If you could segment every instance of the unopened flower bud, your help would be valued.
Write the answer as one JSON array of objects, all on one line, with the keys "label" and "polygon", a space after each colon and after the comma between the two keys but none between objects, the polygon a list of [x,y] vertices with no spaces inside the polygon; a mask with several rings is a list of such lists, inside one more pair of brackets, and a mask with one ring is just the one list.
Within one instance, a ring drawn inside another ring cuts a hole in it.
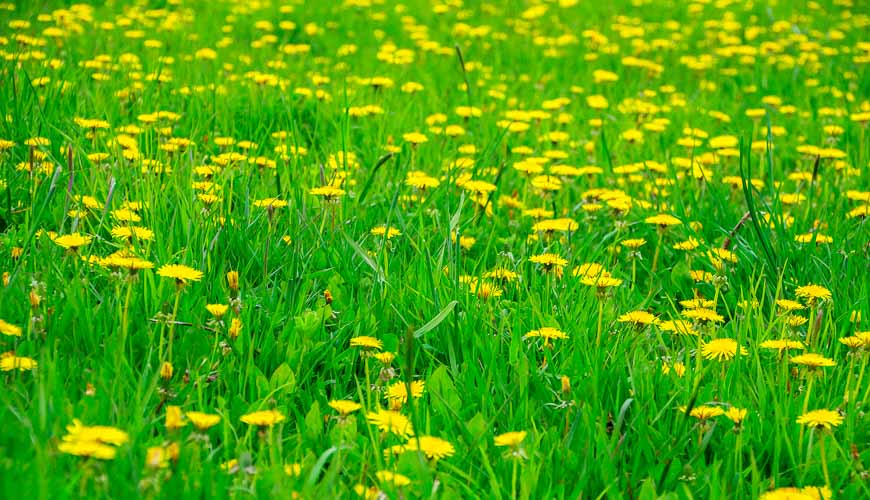
[{"label": "unopened flower bud", "polygon": [[161,366],[160,371],[160,375],[163,380],[167,381],[171,379],[173,375],[174,371],[173,365],[169,361],[164,361]]},{"label": "unopened flower bud", "polygon": [[239,276],[238,271],[230,271],[226,273],[227,282],[229,287],[232,292],[238,292],[239,288]]}]

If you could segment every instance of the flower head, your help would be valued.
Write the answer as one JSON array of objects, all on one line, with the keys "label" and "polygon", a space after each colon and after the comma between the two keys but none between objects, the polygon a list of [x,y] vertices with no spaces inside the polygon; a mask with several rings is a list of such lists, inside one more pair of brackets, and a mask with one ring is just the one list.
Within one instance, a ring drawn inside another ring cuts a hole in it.
[{"label": "flower head", "polygon": [[79,456],[85,456],[105,460],[114,459],[116,454],[116,446],[120,446],[130,441],[127,433],[116,428],[105,426],[85,426],[78,420],[73,420],[72,424],[67,427],[67,433],[63,438],[62,443],[58,446],[58,450],[64,453]]},{"label": "flower head", "polygon": [[366,413],[366,418],[370,424],[377,426],[382,432],[389,432],[398,436],[406,438],[413,435],[413,429],[410,420],[399,412],[388,410],[380,409],[375,412],[370,412]]},{"label": "flower head", "polygon": [[157,274],[162,277],[175,279],[178,284],[184,284],[191,281],[199,281],[203,276],[202,272],[188,266],[175,264],[167,264],[158,269]]},{"label": "flower head", "polygon": [[619,316],[617,321],[621,323],[630,323],[636,326],[640,327],[658,323],[659,321],[656,316],[646,311],[633,311]]},{"label": "flower head", "polygon": [[220,422],[221,418],[219,415],[210,414],[196,411],[185,412],[185,415],[193,424],[198,429],[202,431],[209,429]]},{"label": "flower head", "polygon": [[805,425],[819,429],[830,429],[838,426],[842,423],[844,419],[842,415],[836,411],[824,409],[819,409],[807,412],[800,416],[796,421],[798,424]]},{"label": "flower head", "polygon": [[251,425],[262,427],[269,427],[285,420],[285,416],[281,413],[275,410],[265,410],[246,414],[242,416],[240,420],[244,423]]},{"label": "flower head", "polygon": [[455,449],[451,443],[443,439],[432,436],[419,436],[421,437],[410,438],[403,448],[403,451],[420,451],[428,458],[434,460],[439,460],[454,455]]},{"label": "flower head", "polygon": [[10,324],[0,318],[0,334],[8,336],[22,336],[22,330],[20,327]]},{"label": "flower head", "polygon": [[835,361],[815,353],[807,353],[790,357],[790,362],[804,366],[810,369],[816,369],[824,367],[831,367],[836,365]]},{"label": "flower head", "polygon": [[373,337],[367,336],[357,336],[350,339],[350,347],[359,347],[365,350],[380,350],[383,346],[382,341]]},{"label": "flower head", "polygon": [[328,402],[329,406],[336,411],[343,417],[348,415],[362,408],[362,405],[354,401],[346,400],[333,400]]},{"label": "flower head", "polygon": [[55,237],[53,240],[55,244],[69,250],[74,251],[83,246],[90,244],[93,239],[93,236],[83,235],[76,233],[73,233]]},{"label": "flower head", "polygon": [[[720,361],[730,360],[736,356],[738,348],[738,344],[734,339],[726,338],[719,338],[703,344],[701,349],[704,359],[713,359]],[[744,356],[749,354],[745,347],[739,346],[740,354]]]},{"label": "flower head", "polygon": [[[386,393],[386,397],[391,400],[397,400],[403,403],[407,402],[408,396],[408,391],[407,384],[403,380],[390,385],[387,389]],[[419,398],[423,395],[425,384],[425,382],[421,380],[415,380],[410,383],[410,392],[413,398]]]},{"label": "flower head", "polygon": [[796,296],[804,299],[808,304],[812,305],[821,301],[827,301],[832,299],[832,292],[826,288],[819,285],[809,284],[797,288],[795,292]]},{"label": "flower head", "polygon": [[514,431],[512,432],[507,432],[494,437],[494,442],[495,446],[502,447],[518,447],[527,436],[527,431]]}]

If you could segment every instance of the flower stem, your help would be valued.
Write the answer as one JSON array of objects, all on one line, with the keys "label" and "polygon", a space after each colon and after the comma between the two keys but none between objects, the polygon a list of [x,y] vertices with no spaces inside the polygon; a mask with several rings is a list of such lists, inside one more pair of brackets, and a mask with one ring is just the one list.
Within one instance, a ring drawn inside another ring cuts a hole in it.
[{"label": "flower stem", "polygon": [[830,481],[829,474],[826,457],[825,442],[824,436],[824,432],[822,432],[819,439],[820,445],[820,450],[822,466],[825,481],[825,485],[828,486],[831,484]]},{"label": "flower stem", "polygon": [[663,235],[660,231],[654,255],[650,273],[651,275],[655,273],[657,268],[657,264],[663,239]]},{"label": "flower stem", "polygon": [[172,348],[173,344],[175,327],[180,298],[182,287],[178,286],[176,290],[176,293],[171,322],[169,326],[169,335],[167,353],[167,357],[171,363],[172,355]]},{"label": "flower stem", "polygon": [[517,498],[517,493],[516,491],[517,487],[518,459],[514,457],[513,461],[511,486],[512,490],[511,496],[512,500]]},{"label": "flower stem", "polygon": [[119,344],[117,348],[117,354],[116,367],[120,367],[124,355],[126,350],[126,346],[129,324],[129,311],[132,292],[132,276],[128,276],[127,281],[127,288],[122,312],[121,329],[121,334]]},{"label": "flower stem", "polygon": [[601,339],[602,331],[603,311],[604,307],[604,299],[599,297],[598,306],[598,311],[597,330],[596,343],[596,347],[600,347],[600,343]]},{"label": "flower stem", "polygon": [[[808,409],[809,402],[812,388],[814,380],[813,374],[811,372],[808,376],[808,380],[807,391],[803,405],[802,414],[806,414]],[[801,426],[800,434],[799,439],[799,446],[802,447],[803,446],[804,426]]]}]

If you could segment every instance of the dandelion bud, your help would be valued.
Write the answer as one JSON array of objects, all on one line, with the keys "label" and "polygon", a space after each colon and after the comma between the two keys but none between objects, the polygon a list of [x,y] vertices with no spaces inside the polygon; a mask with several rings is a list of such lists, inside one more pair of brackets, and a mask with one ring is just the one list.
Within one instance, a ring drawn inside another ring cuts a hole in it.
[{"label": "dandelion bud", "polygon": [[561,391],[562,393],[568,395],[571,391],[571,385],[570,380],[567,376],[563,375],[561,378]]},{"label": "dandelion bud", "polygon": [[167,381],[171,379],[173,375],[174,371],[173,365],[169,361],[164,361],[161,366],[160,371],[160,375],[163,380]]},{"label": "dandelion bud", "polygon": [[238,271],[229,271],[226,275],[227,280],[229,288],[233,292],[238,292],[239,288],[239,276]]},{"label": "dandelion bud", "polygon": [[30,305],[32,309],[35,309],[39,307],[41,302],[41,298],[39,294],[35,290],[31,290],[30,294],[29,295],[29,299]]},{"label": "dandelion bud", "polygon": [[163,448],[159,446],[154,447],[149,447],[146,452],[145,465],[150,468],[154,469],[158,469],[166,466],[164,458],[165,454]]},{"label": "dandelion bud", "polygon": [[331,292],[327,289],[323,292],[324,299],[327,305],[329,305],[332,303],[333,299]]},{"label": "dandelion bud", "polygon": [[234,340],[238,337],[243,326],[241,321],[237,318],[233,318],[230,325],[228,332],[229,337]]},{"label": "dandelion bud", "polygon": [[3,285],[4,287],[9,285],[10,281],[10,273],[8,272],[4,272],[2,276]]},{"label": "dandelion bud", "polygon": [[168,458],[174,462],[177,462],[180,454],[180,447],[177,442],[173,442],[166,446],[165,451]]},{"label": "dandelion bud", "polygon": [[850,316],[850,321],[851,323],[855,323],[857,324],[861,322],[861,311],[857,310],[852,310]]},{"label": "dandelion bud", "polygon": [[173,431],[185,426],[186,424],[183,419],[181,409],[179,406],[171,405],[166,407],[165,424],[168,431]]}]

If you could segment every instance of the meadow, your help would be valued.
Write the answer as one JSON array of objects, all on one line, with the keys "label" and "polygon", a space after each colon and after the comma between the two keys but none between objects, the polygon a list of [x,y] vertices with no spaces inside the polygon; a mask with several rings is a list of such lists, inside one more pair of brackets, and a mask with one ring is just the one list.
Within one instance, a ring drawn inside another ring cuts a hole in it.
[{"label": "meadow", "polygon": [[46,498],[685,498],[844,499],[869,498],[870,306],[870,10],[865,0],[642,0],[582,1],[363,0],[289,1],[106,0],[89,4],[36,0],[0,3],[0,496]]}]

